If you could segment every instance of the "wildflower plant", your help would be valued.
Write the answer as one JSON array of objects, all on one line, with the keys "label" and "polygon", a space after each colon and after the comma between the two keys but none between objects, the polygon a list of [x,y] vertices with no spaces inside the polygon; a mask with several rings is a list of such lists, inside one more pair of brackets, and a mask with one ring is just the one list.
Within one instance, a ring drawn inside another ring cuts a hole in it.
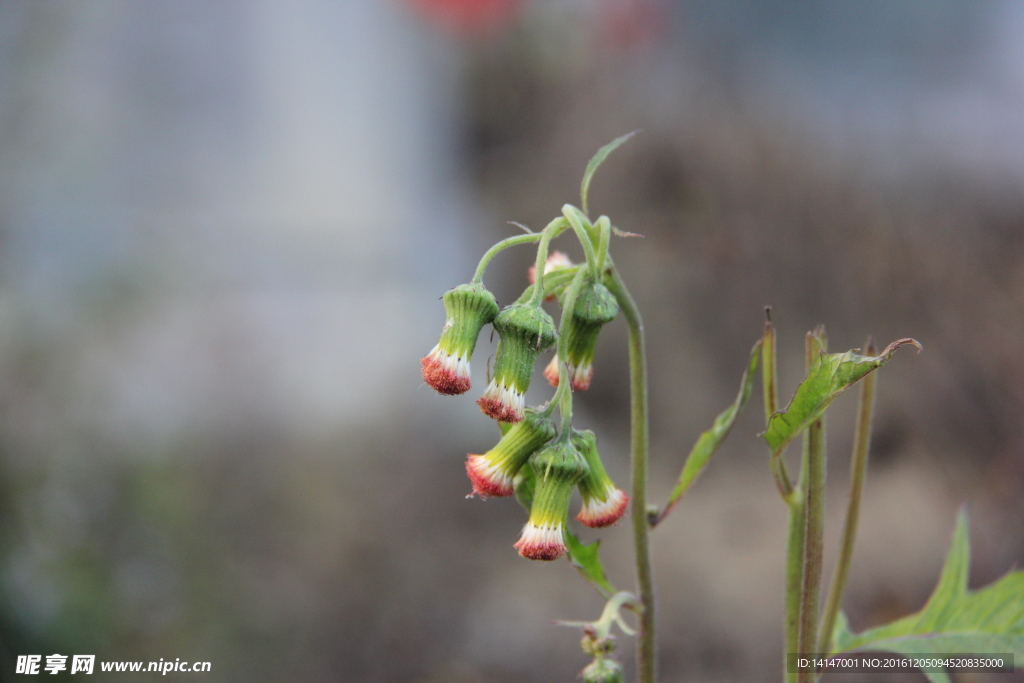
[{"label": "wildflower plant", "polygon": [[[595,170],[631,133],[604,146],[587,165],[581,186],[581,209],[569,204],[542,230],[506,238],[487,250],[470,282],[444,293],[446,320],[439,342],[421,362],[423,380],[440,393],[453,396],[470,390],[469,363],[482,328],[490,322],[499,339],[490,382],[477,402],[482,412],[497,422],[502,437],[484,455],[469,454],[465,465],[474,496],[514,496],[529,513],[515,548],[523,558],[552,561],[565,556],[607,601],[598,620],[590,622],[559,622],[583,630],[582,651],[593,660],[580,673],[584,683],[623,681],[622,666],[615,660],[613,627],[637,640],[637,681],[656,682],[656,615],[649,534],[673,509],[711,460],[751,396],[755,379],[760,374],[766,426],[762,436],[768,447],[767,469],[789,514],[785,590],[783,678],[789,683],[810,683],[817,680],[830,658],[859,650],[886,651],[910,656],[997,653],[1024,664],[1024,571],[1013,571],[986,588],[969,592],[966,584],[969,560],[966,513],[960,514],[943,573],[931,598],[919,613],[857,634],[851,631],[840,609],[851,560],[867,466],[877,371],[904,345],[922,346],[909,337],[894,341],[877,354],[870,340],[864,352],[829,353],[823,327],[807,334],[805,349],[807,373],[787,407],[778,409],[775,331],[768,312],[763,334],[752,349],[735,399],[695,441],[669,499],[661,506],[647,503],[648,416],[645,338],[641,315],[609,252],[612,236],[638,236],[618,229],[606,215],[592,221],[587,212],[588,187]],[[573,393],[587,389],[592,382],[594,355],[602,327],[621,313],[629,329],[631,432],[631,485],[629,495],[610,479],[599,452],[597,434],[573,427]],[[859,381],[861,388],[851,467],[851,482],[839,555],[827,592],[822,571],[825,476],[825,412],[838,395]],[[583,502],[575,520],[591,528],[614,526],[630,507],[637,590],[616,591],[599,560],[599,542],[584,545],[569,529],[569,512],[576,489]],[[537,252],[527,288],[518,299],[502,309],[483,285],[483,275],[492,258],[506,248],[536,242]],[[540,355],[552,346],[555,350],[543,374],[556,390],[543,406],[525,406],[525,397]],[[570,231],[582,247],[586,261],[575,265],[561,252],[548,252],[551,241]],[[784,452],[798,436],[804,440],[796,478],[791,476]],[[931,683],[949,683],[944,667],[922,668]],[[558,326],[542,305],[556,300],[561,309]],[[635,628],[626,623],[622,611],[635,615]]]}]

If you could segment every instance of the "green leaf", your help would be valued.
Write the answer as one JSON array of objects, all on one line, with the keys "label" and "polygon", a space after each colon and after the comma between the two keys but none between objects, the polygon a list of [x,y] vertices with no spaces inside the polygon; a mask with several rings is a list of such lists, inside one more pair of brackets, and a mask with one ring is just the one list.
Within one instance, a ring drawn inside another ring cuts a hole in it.
[{"label": "green leaf", "polygon": [[716,417],[711,428],[701,434],[688,455],[677,484],[673,490],[667,503],[661,512],[649,513],[648,520],[651,526],[658,524],[669,514],[682,496],[701,473],[731,429],[738,415],[750,397],[753,381],[756,375],[761,353],[762,340],[758,340],[751,351],[748,365],[743,374],[739,391],[733,403]]},{"label": "green leaf", "polygon": [[514,494],[517,500],[529,515],[531,509],[536,485],[536,476],[531,466],[523,466],[513,480]]},{"label": "green leaf", "polygon": [[[850,631],[844,616],[840,615],[834,635],[834,652],[841,653],[856,650],[878,650],[910,655],[927,653],[946,654],[980,654],[1013,653],[1016,663],[1024,662],[1024,571],[1013,571],[986,587],[975,591],[968,590],[969,552],[967,514],[961,509],[945,565],[937,585],[922,611],[856,635]],[[942,672],[925,672],[933,683],[948,682],[948,677]]]},{"label": "green leaf", "polygon": [[800,385],[786,410],[772,415],[763,436],[771,449],[774,457],[778,456],[794,438],[822,415],[831,403],[840,393],[870,372],[882,366],[900,346],[910,344],[922,348],[917,341],[908,338],[894,341],[878,356],[862,356],[850,351],[839,354],[821,354],[811,366],[805,379]]},{"label": "green leaf", "polygon": [[625,142],[639,131],[634,131],[616,139],[599,149],[587,165],[583,177],[581,185],[581,204],[584,215],[588,210],[588,199],[589,185],[594,174],[610,153]]},{"label": "green leaf", "polygon": [[606,598],[610,598],[616,591],[606,576],[599,558],[600,540],[589,544],[584,544],[567,529],[565,535],[568,551],[568,558],[571,564],[579,570],[582,576]]}]

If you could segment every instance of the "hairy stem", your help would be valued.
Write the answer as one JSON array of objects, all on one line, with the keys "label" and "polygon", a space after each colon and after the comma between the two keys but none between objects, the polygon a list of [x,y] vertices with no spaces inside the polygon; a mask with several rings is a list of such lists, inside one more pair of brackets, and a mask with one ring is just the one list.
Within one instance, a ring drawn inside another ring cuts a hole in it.
[{"label": "hairy stem", "polygon": [[616,297],[629,327],[629,353],[631,384],[631,448],[632,470],[632,516],[638,589],[642,608],[637,615],[640,629],[637,640],[638,683],[654,683],[656,679],[655,600],[648,533],[646,495],[648,447],[648,408],[646,355],[643,322],[635,302],[609,259],[609,288]]},{"label": "hairy stem", "polygon": [[[869,374],[862,380],[851,461],[849,495],[840,551],[825,605],[819,636],[819,652],[828,654],[832,648],[832,635],[841,605],[848,575],[858,526],[860,505],[866,475],[871,434],[877,371]],[[869,341],[865,350],[866,355],[873,356],[877,353],[875,347]]]}]

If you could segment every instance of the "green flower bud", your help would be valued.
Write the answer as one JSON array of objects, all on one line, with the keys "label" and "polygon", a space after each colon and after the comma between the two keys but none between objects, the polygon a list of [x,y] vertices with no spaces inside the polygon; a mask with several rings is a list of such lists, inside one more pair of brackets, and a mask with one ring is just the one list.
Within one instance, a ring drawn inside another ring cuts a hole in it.
[{"label": "green flower bud", "polygon": [[500,337],[496,353],[492,379],[484,393],[477,402],[483,412],[494,419],[509,422],[517,422],[523,419],[524,396],[529,386],[538,353],[555,343],[557,336],[554,324],[550,316],[538,306],[526,303],[509,305],[492,322]]},{"label": "green flower bud", "polygon": [[623,673],[621,665],[615,660],[606,658],[601,658],[590,663],[581,673],[581,677],[584,683],[621,683],[623,680]]},{"label": "green flower bud", "polygon": [[530,456],[556,435],[554,423],[552,419],[531,408],[526,408],[523,420],[512,426],[493,448],[483,455],[469,454],[465,468],[473,486],[473,493],[482,496],[507,496],[512,494],[514,479]]},{"label": "green flower bud", "polygon": [[[566,333],[567,361],[571,386],[574,391],[582,391],[589,387],[593,373],[592,364],[601,327],[615,318],[619,309],[617,301],[614,296],[603,284],[589,280],[583,286],[575,302]],[[557,387],[559,382],[558,371],[558,357],[556,356],[544,371],[545,376],[552,385]]]},{"label": "green flower bud", "polygon": [[574,431],[572,441],[588,464],[588,473],[577,483],[583,500],[583,506],[576,519],[587,526],[596,528],[610,526],[619,520],[626,511],[630,498],[626,493],[618,488],[610,478],[603,465],[597,447],[596,435],[590,430]]},{"label": "green flower bud", "polygon": [[421,370],[424,381],[440,393],[448,395],[464,394],[471,387],[470,372],[470,360],[482,327],[493,320],[498,313],[499,308],[493,295],[478,283],[462,284],[445,293],[443,299],[447,316],[445,325],[439,342],[429,354],[421,360]]},{"label": "green flower bud", "polygon": [[554,560],[565,554],[564,531],[567,523],[568,509],[574,487],[587,470],[587,463],[570,442],[556,442],[538,451],[528,461],[535,475],[536,481],[529,521],[523,528],[520,540],[514,546],[524,558],[539,560]]}]

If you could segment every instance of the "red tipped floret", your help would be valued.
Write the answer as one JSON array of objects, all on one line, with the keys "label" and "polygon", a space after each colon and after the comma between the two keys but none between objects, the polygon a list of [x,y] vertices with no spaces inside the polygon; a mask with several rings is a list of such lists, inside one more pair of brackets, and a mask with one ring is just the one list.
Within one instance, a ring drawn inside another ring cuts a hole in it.
[{"label": "red tipped floret", "polygon": [[471,388],[470,369],[470,364],[468,359],[449,354],[442,350],[438,344],[425,358],[421,359],[421,371],[424,381],[438,392],[445,395],[458,395],[466,392]]},{"label": "red tipped floret", "polygon": [[466,470],[473,487],[473,493],[483,498],[490,496],[500,497],[512,495],[514,473],[512,477],[498,465],[490,461],[486,456],[470,454],[466,463]]},{"label": "red tipped floret", "polygon": [[[588,389],[591,383],[593,375],[593,363],[587,362],[576,366],[571,360],[568,364],[568,372],[570,380],[570,385],[573,391],[583,391]],[[544,376],[552,386],[557,388],[560,382],[559,375],[559,363],[557,354],[544,369]]]},{"label": "red tipped floret", "polygon": [[620,489],[614,488],[606,492],[606,500],[602,501],[595,497],[585,500],[584,504],[576,519],[586,526],[593,528],[600,528],[610,526],[618,522],[625,513],[630,499],[628,495]]},{"label": "red tipped floret", "polygon": [[514,492],[513,480],[534,452],[555,436],[556,431],[552,418],[535,409],[527,408],[521,421],[509,428],[496,445],[483,455],[469,454],[466,464],[467,474],[473,485],[473,494],[483,497],[492,496],[508,496]]},{"label": "red tipped floret", "polygon": [[514,546],[521,556],[528,559],[550,561],[560,558],[567,552],[563,537],[564,533],[563,525],[559,523],[550,525],[538,526],[529,521],[523,528],[521,538]]},{"label": "red tipped floret", "polygon": [[512,386],[500,385],[493,378],[484,393],[477,401],[478,405],[487,416],[499,421],[517,423],[523,419],[525,403],[524,394],[519,392]]}]

